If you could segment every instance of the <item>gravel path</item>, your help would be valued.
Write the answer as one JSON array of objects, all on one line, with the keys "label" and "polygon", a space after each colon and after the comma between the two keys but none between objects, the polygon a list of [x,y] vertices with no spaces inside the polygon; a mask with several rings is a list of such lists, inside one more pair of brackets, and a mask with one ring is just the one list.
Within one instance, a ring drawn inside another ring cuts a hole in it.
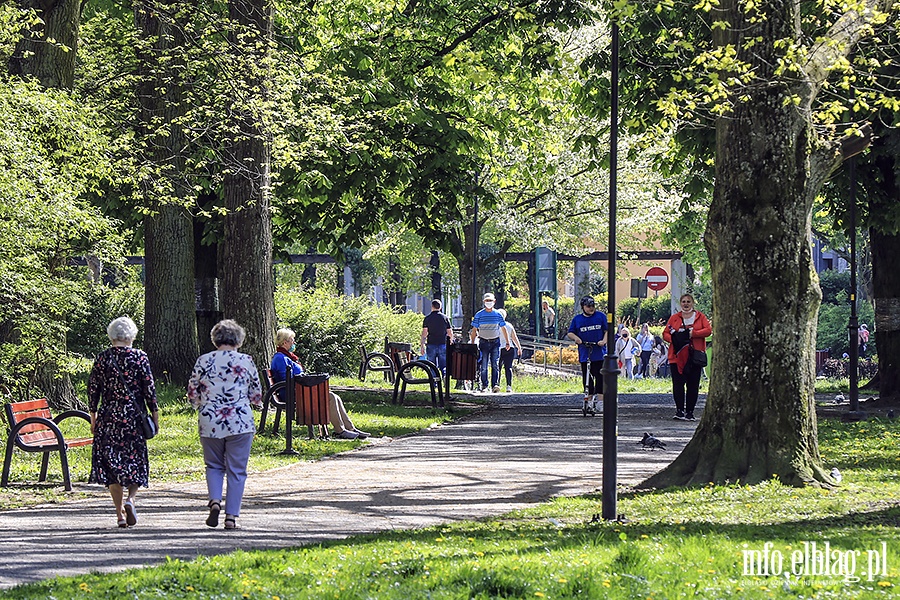
[{"label": "gravel path", "polygon": [[[105,572],[161,563],[168,557],[186,560],[241,549],[282,548],[365,533],[423,527],[449,522],[493,516],[534,505],[553,497],[585,494],[601,488],[602,416],[583,418],[577,395],[503,394],[490,396],[498,404],[454,423],[398,439],[377,439],[358,449],[316,462],[305,462],[249,476],[238,531],[206,528],[205,483],[155,485],[138,495],[138,527],[118,530],[106,489],[82,483],[76,489],[93,493],[88,499],[0,512],[0,588],[62,575],[74,575],[95,571]],[[696,424],[672,420],[673,408],[671,395],[620,395],[617,481],[634,485],[671,462],[692,436]],[[668,443],[667,451],[645,451],[636,442],[646,430]]]}]

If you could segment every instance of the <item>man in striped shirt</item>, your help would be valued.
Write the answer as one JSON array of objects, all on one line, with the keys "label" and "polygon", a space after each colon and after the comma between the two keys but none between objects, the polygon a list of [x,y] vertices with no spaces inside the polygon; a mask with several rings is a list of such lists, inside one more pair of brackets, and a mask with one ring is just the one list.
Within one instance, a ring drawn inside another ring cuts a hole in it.
[{"label": "man in striped shirt", "polygon": [[484,308],[476,313],[472,321],[472,330],[470,334],[470,341],[474,342],[477,335],[482,358],[480,374],[482,389],[486,391],[488,387],[488,363],[490,360],[491,372],[491,387],[494,393],[498,393],[500,389],[499,384],[500,377],[499,366],[499,359],[501,340],[507,350],[511,347],[505,321],[501,315],[494,310],[495,298],[492,293],[486,293],[483,298]]}]

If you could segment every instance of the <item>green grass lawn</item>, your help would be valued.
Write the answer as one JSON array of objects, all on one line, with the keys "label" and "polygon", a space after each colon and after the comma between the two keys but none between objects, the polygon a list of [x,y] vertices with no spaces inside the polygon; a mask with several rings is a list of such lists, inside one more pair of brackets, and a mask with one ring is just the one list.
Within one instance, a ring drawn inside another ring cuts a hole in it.
[{"label": "green grass lawn", "polygon": [[[897,446],[900,423],[877,419],[853,424],[825,418],[820,424],[820,444],[827,464],[837,466],[844,475],[842,487],[832,490],[785,487],[775,479],[756,486],[733,485],[643,492],[622,491],[617,504],[627,523],[597,521],[592,517],[601,511],[601,498],[594,496],[560,499],[499,518],[368,536],[279,551],[241,552],[189,562],[171,561],[161,566],[108,575],[86,575],[19,587],[1,594],[11,598],[243,598],[273,600],[301,598],[377,599],[448,598],[895,598],[900,580],[900,482]],[[813,559],[829,544],[829,574]],[[765,556],[770,574],[753,559]]]},{"label": "green grass lawn", "polygon": [[[148,443],[152,484],[204,479],[204,467],[197,429],[197,416],[187,403],[183,389],[172,386],[159,386],[158,392],[160,406],[160,433]],[[394,437],[425,429],[432,425],[449,421],[453,416],[445,410],[432,410],[429,405],[397,406],[390,404],[390,398],[363,392],[350,395],[345,400],[345,405],[356,427],[378,437]],[[269,412],[265,431],[255,438],[248,467],[250,472],[259,472],[293,463],[298,460],[314,460],[360,446],[367,442],[354,440],[308,440],[306,427],[294,427],[293,448],[300,456],[288,456],[280,454],[285,448],[283,417],[280,426],[280,435],[271,435],[274,411]],[[81,497],[82,493],[65,493],[61,486],[62,478],[58,454],[51,456],[47,484],[36,484],[40,470],[40,454],[16,452],[13,458],[9,488],[0,488],[0,510],[46,502],[63,501]],[[80,447],[68,451],[72,481],[86,481],[90,471],[91,447]],[[67,437],[90,436],[88,424],[81,419],[66,419],[63,430]]]}]

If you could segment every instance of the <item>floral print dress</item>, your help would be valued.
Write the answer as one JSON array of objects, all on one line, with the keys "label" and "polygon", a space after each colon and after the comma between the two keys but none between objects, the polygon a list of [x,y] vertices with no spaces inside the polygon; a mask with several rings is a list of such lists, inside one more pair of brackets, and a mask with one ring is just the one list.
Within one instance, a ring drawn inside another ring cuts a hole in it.
[{"label": "floral print dress", "polygon": [[257,370],[250,356],[233,350],[218,350],[199,356],[188,383],[188,398],[193,406],[199,410],[199,437],[220,438],[255,432],[255,422],[250,405],[262,406],[262,390]]},{"label": "floral print dress", "polygon": [[[126,487],[137,485],[147,487],[149,480],[149,463],[147,445],[141,424],[143,404],[152,412],[158,409],[155,386],[147,354],[141,350],[128,347],[111,347],[97,357],[90,375],[88,384],[89,406],[90,413],[97,413],[92,451],[92,467],[88,482],[106,485],[119,484]],[[123,386],[122,378],[129,388]]]}]

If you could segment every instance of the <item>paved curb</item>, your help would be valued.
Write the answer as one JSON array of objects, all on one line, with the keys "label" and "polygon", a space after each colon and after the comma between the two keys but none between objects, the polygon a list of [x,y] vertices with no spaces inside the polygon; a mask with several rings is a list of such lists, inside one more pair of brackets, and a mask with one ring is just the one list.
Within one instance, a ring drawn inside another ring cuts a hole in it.
[{"label": "paved curb", "polygon": [[[77,483],[78,490],[95,492],[90,499],[0,512],[0,589],[56,576],[121,570],[164,562],[168,557],[186,560],[243,549],[284,548],[367,533],[425,527],[443,523],[494,516],[540,503],[554,497],[586,494],[600,489],[602,417],[582,417],[579,400],[570,395],[497,395],[499,404],[455,422],[413,435],[381,441],[329,458],[250,475],[247,485],[239,531],[206,528],[205,483],[154,486],[138,495],[138,527],[118,530],[106,489]],[[619,398],[618,482],[622,485],[634,485],[671,462],[692,436],[695,423],[673,421],[670,395],[637,396]],[[668,443],[667,451],[646,451],[637,442],[646,430]]]}]

